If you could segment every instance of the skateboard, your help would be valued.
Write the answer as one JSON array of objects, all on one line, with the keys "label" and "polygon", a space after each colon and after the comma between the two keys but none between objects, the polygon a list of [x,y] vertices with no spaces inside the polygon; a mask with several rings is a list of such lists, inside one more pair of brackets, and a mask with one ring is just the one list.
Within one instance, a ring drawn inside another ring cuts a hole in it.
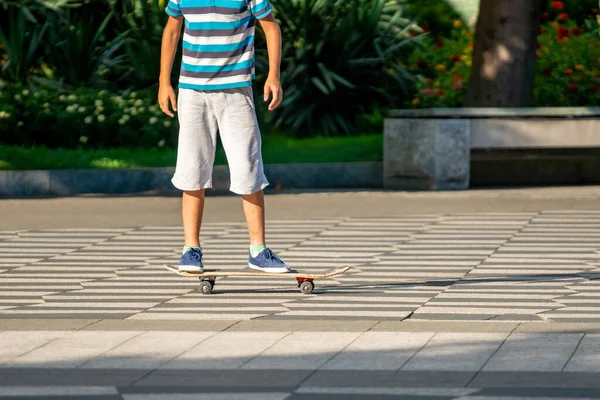
[{"label": "skateboard", "polygon": [[230,276],[239,277],[260,277],[264,278],[271,277],[286,277],[295,278],[301,292],[305,294],[311,294],[315,286],[313,281],[317,279],[323,279],[338,275],[347,271],[352,267],[345,267],[328,271],[322,274],[315,274],[301,273],[297,271],[291,271],[288,273],[271,273],[248,270],[243,271],[223,270],[206,270],[202,273],[186,272],[180,272],[176,266],[163,265],[166,269],[181,276],[192,277],[196,277],[200,280],[199,291],[203,294],[208,294],[212,293],[217,278]]}]

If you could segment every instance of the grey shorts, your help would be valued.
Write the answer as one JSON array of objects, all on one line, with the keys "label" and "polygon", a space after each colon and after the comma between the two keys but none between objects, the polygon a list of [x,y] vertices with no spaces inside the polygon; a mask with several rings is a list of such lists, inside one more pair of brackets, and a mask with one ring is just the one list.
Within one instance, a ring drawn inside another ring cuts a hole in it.
[{"label": "grey shorts", "polygon": [[237,194],[252,194],[265,188],[269,184],[264,174],[261,150],[261,139],[256,117],[251,86],[217,91],[200,91],[180,88],[178,98],[178,116],[180,127],[176,168],[172,181],[175,187],[183,191],[199,190],[212,187],[212,175],[218,131],[228,160],[230,175],[230,190]]}]

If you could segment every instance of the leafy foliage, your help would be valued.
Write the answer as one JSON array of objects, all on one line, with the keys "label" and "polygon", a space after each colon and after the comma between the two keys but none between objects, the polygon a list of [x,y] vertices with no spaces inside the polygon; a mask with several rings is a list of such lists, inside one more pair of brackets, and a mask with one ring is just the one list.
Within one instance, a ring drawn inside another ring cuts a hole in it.
[{"label": "leafy foliage", "polygon": [[[401,98],[412,78],[404,69],[402,62],[412,50],[416,32],[412,23],[402,17],[400,2],[384,0],[272,0],[275,13],[281,24],[283,37],[283,47],[281,79],[284,92],[284,99],[281,108],[270,114],[268,121],[281,128],[288,129],[299,135],[317,131],[327,134],[341,133],[350,134],[355,132],[355,119],[364,107],[391,103],[395,99]],[[257,61],[264,80],[267,70],[267,58],[263,52]]]}]

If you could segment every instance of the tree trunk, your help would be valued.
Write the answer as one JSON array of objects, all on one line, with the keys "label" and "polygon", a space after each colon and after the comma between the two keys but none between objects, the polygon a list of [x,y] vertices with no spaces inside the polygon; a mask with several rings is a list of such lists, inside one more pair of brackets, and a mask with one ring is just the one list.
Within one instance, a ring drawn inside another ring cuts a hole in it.
[{"label": "tree trunk", "polygon": [[532,101],[536,54],[536,46],[542,0],[480,0],[479,16],[477,22],[474,43],[473,63],[465,107],[523,107],[530,106]]}]

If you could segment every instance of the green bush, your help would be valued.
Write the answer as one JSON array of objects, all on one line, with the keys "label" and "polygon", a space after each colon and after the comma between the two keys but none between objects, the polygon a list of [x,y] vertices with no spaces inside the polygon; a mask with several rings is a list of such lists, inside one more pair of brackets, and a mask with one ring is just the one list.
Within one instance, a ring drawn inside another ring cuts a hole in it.
[{"label": "green bush", "polygon": [[156,93],[149,91],[128,91],[116,94],[84,88],[80,88],[68,94],[52,90],[42,89],[34,91],[20,84],[8,84],[0,81],[0,142],[7,144],[40,145],[69,148],[86,147],[103,148],[124,146],[137,147],[151,147],[174,146],[176,138],[176,121],[165,117],[156,104]]},{"label": "green bush", "polygon": [[[268,114],[267,121],[278,128],[288,130],[302,136],[316,131],[326,134],[352,134],[356,132],[357,115],[362,111],[389,104],[401,98],[408,88],[411,78],[400,62],[407,59],[418,36],[409,21],[402,17],[400,4],[394,1],[380,0],[272,0],[276,17],[280,20],[283,37],[283,48],[281,77],[284,93],[283,105],[274,112]],[[267,69],[267,60],[263,49],[259,54],[258,60],[259,82],[263,83]],[[262,44],[256,48],[265,48]]]}]

